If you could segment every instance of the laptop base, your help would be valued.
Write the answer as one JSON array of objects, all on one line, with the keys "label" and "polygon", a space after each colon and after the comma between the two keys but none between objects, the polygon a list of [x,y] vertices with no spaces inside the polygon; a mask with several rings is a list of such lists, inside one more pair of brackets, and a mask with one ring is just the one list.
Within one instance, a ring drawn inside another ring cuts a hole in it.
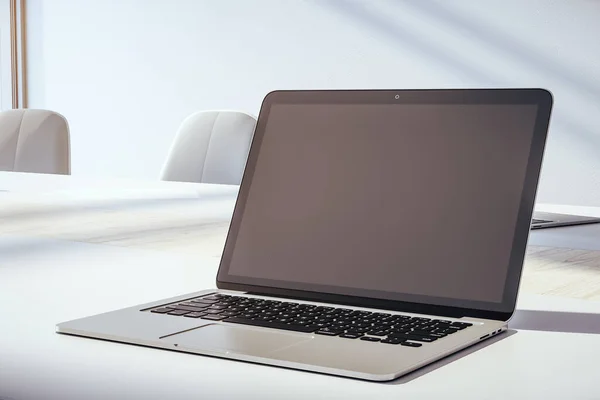
[{"label": "laptop base", "polygon": [[600,223],[600,218],[565,214],[542,212],[535,211],[533,215],[531,229],[539,229],[566,226],[582,225],[583,224]]},{"label": "laptop base", "polygon": [[[449,319],[474,324],[464,329],[434,342],[415,347],[365,341],[260,327],[232,324],[221,321],[214,321],[148,312],[149,309],[192,298],[217,293],[263,299],[286,301],[288,299],[255,296],[237,292],[219,292],[209,290],[66,322],[57,325],[57,333],[73,335],[176,351],[245,361],[374,381],[388,381],[406,374],[428,364],[505,331],[507,323],[499,321],[472,319]],[[376,313],[380,312],[419,318],[423,317],[431,319],[436,317],[390,311],[342,306],[346,309]],[[297,303],[331,308],[333,304],[293,301]]]}]

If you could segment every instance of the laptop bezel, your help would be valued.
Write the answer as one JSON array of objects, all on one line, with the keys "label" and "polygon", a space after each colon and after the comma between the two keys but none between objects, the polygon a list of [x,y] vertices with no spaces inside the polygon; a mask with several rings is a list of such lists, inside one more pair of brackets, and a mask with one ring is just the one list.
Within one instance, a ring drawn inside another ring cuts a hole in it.
[{"label": "laptop bezel", "polygon": [[[246,166],[221,259],[216,282],[218,289],[241,291],[264,295],[365,307],[443,316],[480,318],[507,321],[514,312],[539,179],[553,101],[552,94],[544,89],[426,89],[406,90],[291,90],[270,92],[263,100]],[[229,265],[242,218],[266,126],[269,111],[272,105],[279,103],[305,104],[310,103],[333,104],[353,103],[410,104],[534,104],[538,106],[534,131],[522,193],[502,303],[489,303],[466,301],[464,307],[451,306],[440,304],[420,303],[292,289],[248,283],[248,278],[229,274]]]}]

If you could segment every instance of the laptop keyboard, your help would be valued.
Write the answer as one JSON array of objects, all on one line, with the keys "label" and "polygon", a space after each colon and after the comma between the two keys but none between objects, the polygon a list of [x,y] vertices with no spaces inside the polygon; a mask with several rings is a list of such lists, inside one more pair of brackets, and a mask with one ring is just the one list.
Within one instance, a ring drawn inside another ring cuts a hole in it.
[{"label": "laptop keyboard", "polygon": [[473,325],[468,323],[376,312],[360,311],[343,308],[320,306],[283,301],[270,300],[220,294],[212,294],[147,310],[156,313],[232,323],[316,334],[347,339],[353,339],[419,348],[424,343],[431,343]]}]

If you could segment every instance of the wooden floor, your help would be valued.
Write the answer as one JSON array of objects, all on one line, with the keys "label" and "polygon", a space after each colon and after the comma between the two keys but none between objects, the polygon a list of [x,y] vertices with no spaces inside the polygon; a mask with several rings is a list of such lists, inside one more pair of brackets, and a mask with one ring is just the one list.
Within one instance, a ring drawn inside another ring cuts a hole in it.
[{"label": "wooden floor", "polygon": [[[115,202],[86,202],[84,206],[77,202],[42,199],[4,194],[0,198],[0,234],[5,234],[48,237],[82,242],[183,253],[187,254],[220,257],[226,237],[233,201],[226,201],[216,208],[207,209],[199,206],[197,201],[170,199],[159,201],[146,201],[122,200]],[[600,300],[600,251],[591,251],[555,248],[530,247],[527,254],[520,291],[533,294],[547,294],[589,300]]]}]

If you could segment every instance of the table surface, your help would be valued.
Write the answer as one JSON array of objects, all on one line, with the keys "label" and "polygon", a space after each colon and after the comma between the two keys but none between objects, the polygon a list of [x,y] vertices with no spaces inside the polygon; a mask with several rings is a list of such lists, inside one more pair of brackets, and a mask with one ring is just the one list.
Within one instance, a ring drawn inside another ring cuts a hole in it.
[{"label": "table surface", "polygon": [[[76,179],[0,173],[0,195],[0,321],[5,329],[0,345],[0,399],[149,399],[246,398],[250,399],[313,398],[349,399],[371,397],[386,398],[539,398],[600,399],[597,363],[600,357],[600,302],[523,292],[508,332],[390,383],[373,383],[297,371],[55,334],[54,325],[59,322],[212,287],[237,188],[228,186],[117,181],[88,183]],[[598,262],[594,251],[536,248],[541,263],[574,265]]]},{"label": "table surface", "polygon": [[[238,189],[236,186],[206,185],[153,181],[144,182],[110,179],[88,179],[69,176],[14,173],[0,173],[0,188],[9,191],[0,193],[0,234],[14,234],[143,249],[157,250],[183,254],[220,257],[224,244]],[[521,292],[550,295],[600,301],[600,224],[584,226],[537,230],[532,232],[521,283]],[[596,216],[600,216],[600,208],[553,205],[538,205],[541,210]]]}]

